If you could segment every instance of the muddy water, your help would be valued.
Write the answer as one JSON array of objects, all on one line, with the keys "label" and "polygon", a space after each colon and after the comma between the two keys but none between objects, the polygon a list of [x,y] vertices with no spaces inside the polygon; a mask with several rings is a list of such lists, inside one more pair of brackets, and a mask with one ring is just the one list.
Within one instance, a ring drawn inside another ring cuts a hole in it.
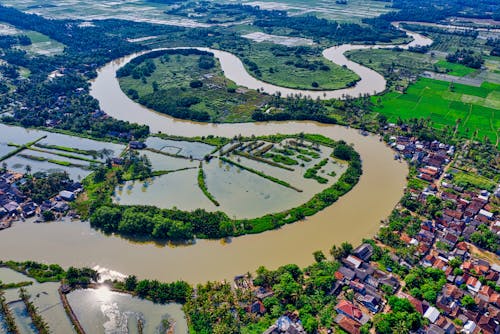
[{"label": "muddy water", "polygon": [[207,135],[232,136],[240,134],[247,136],[280,133],[319,133],[337,140],[342,139],[353,144],[362,157],[364,173],[356,187],[333,205],[304,221],[286,226],[278,230],[235,238],[229,243],[216,240],[198,240],[194,246],[168,247],[151,243],[134,243],[116,236],[107,236],[89,228],[88,223],[74,222],[62,222],[47,224],[18,223],[0,233],[0,250],[5,258],[20,260],[30,259],[61,264],[65,266],[76,265],[99,266],[129,274],[168,281],[178,279],[184,279],[193,283],[228,278],[253,270],[262,265],[274,268],[287,263],[306,265],[312,261],[312,252],[319,249],[327,251],[332,245],[347,241],[357,244],[363,238],[373,236],[377,231],[381,220],[388,215],[403,193],[407,169],[406,164],[394,161],[392,151],[375,136],[362,136],[356,129],[306,122],[227,124],[203,124],[176,120],[151,111],[133,102],[122,93],[113,73],[122,61],[117,61],[105,67],[92,86],[92,95],[100,100],[102,109],[113,117],[149,125],[153,131],[160,131],[182,136]]},{"label": "muddy water", "polygon": [[[236,56],[229,52],[207,48],[194,48],[196,49],[211,52],[219,61],[225,76],[229,79],[233,81],[238,85],[257,90],[258,89],[269,94],[274,94],[279,93],[283,96],[302,95],[322,99],[343,98],[347,96],[373,95],[384,91],[386,87],[386,81],[382,75],[371,69],[347,59],[344,53],[351,50],[389,48],[398,47],[402,49],[419,46],[427,46],[432,44],[432,40],[424,36],[414,32],[400,28],[400,22],[393,22],[393,25],[406,33],[412,39],[411,43],[398,45],[361,45],[345,44],[328,48],[323,51],[323,56],[338,65],[345,66],[357,74],[360,78],[355,86],[343,89],[318,91],[304,90],[294,89],[282,87],[267,83],[257,79],[247,72],[241,60]],[[102,77],[108,68],[113,71],[113,77],[116,70],[115,65],[124,65],[132,59],[143,53],[133,54],[115,62],[108,64],[103,70],[100,75]]]},{"label": "muddy water", "polygon": [[[196,245],[172,247],[150,243],[135,243],[116,236],[108,236],[90,229],[88,223],[74,222],[62,222],[46,224],[19,223],[0,233],[0,251],[4,257],[16,260],[30,259],[47,262],[59,263],[65,266],[76,265],[99,266],[126,273],[166,281],[182,279],[195,283],[210,280],[217,280],[254,270],[261,265],[274,268],[287,263],[296,263],[302,266],[312,262],[312,252],[316,250],[328,250],[332,245],[347,241],[357,244],[364,238],[373,236],[377,231],[381,220],[387,216],[402,195],[408,169],[404,163],[394,161],[392,151],[376,136],[363,136],[356,130],[343,127],[306,122],[227,124],[204,124],[177,120],[154,112],[130,100],[121,90],[115,76],[116,70],[136,55],[114,61],[101,69],[97,78],[92,84],[91,94],[100,101],[102,109],[112,117],[137,123],[149,125],[152,131],[185,136],[217,135],[224,136],[245,135],[292,134],[301,132],[322,134],[336,140],[342,139],[353,144],[362,157],[364,173],[356,187],[333,205],[304,221],[260,234],[239,237],[227,242],[215,240],[197,240]],[[250,75],[235,63],[235,74]],[[371,82],[371,92],[378,89],[377,82]],[[232,79],[226,67],[226,75]]]},{"label": "muddy water", "polygon": [[164,305],[154,304],[150,301],[137,298],[127,294],[113,292],[104,287],[97,289],[92,289],[76,290],[70,293],[67,297],[72,307],[80,322],[85,329],[87,333],[102,334],[107,334],[138,333],[138,320],[143,321],[143,333],[165,333],[170,323],[174,324],[174,334],[188,334],[187,323],[180,304],[170,304]]}]

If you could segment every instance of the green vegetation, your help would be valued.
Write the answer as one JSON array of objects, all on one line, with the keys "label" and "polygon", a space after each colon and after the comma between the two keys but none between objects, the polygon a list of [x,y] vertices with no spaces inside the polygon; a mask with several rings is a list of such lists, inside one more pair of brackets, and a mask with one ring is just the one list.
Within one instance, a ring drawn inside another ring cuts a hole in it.
[{"label": "green vegetation", "polygon": [[83,165],[74,163],[67,161],[53,159],[35,155],[25,154],[18,154],[18,156],[29,160],[38,161],[44,161],[63,166],[68,167],[76,167],[84,169],[88,168],[88,165]]},{"label": "green vegetation", "polygon": [[127,277],[124,282],[115,282],[113,288],[131,293],[141,298],[150,300],[155,303],[164,304],[168,302],[185,303],[187,299],[189,299],[193,291],[190,285],[183,281],[178,281],[170,283],[161,283],[156,280],[138,280],[137,277],[132,275]]},{"label": "green vegetation", "polygon": [[105,150],[103,150],[99,152],[95,150],[86,150],[77,148],[69,147],[58,145],[53,145],[38,143],[37,142],[34,146],[41,148],[72,153],[74,153],[82,155],[92,156],[94,159],[105,154]]},{"label": "green vegetation", "polygon": [[310,178],[314,179],[319,183],[323,184],[328,183],[328,179],[325,178],[318,175],[318,171],[328,163],[328,158],[321,160],[320,162],[316,164],[312,167],[306,170],[305,174],[304,175],[305,178]]},{"label": "green vegetation", "polygon": [[[124,156],[123,167],[119,172],[117,176],[120,181],[127,180],[143,180],[153,176],[152,166],[149,158],[145,155],[140,156],[140,155],[136,150],[129,149]],[[104,168],[99,169],[99,167],[96,172],[99,173],[99,178],[101,178],[103,173],[106,173]],[[165,171],[157,171],[157,173],[164,174]]]},{"label": "green vegetation", "polygon": [[12,151],[1,157],[0,156],[0,161],[3,161],[17,154],[26,149],[28,149],[35,144],[40,141],[46,138],[46,136],[41,137],[33,141],[22,145],[10,144],[8,145],[17,147],[16,149]]},{"label": "green vegetation", "polygon": [[44,320],[39,314],[39,310],[30,300],[30,296],[24,288],[20,288],[19,293],[19,297],[24,303],[31,319],[39,334],[48,334],[51,332],[48,325]]},{"label": "green vegetation", "polygon": [[493,180],[482,176],[477,174],[463,172],[461,171],[454,174],[453,183],[457,185],[466,189],[473,190],[484,190],[493,191],[496,186],[496,182]]},{"label": "green vegetation", "polygon": [[10,261],[5,262],[1,262],[0,265],[5,266],[13,270],[23,274],[36,280],[40,283],[49,282],[57,282],[62,280],[65,276],[65,271],[58,265],[53,264],[51,265],[40,264],[32,261],[18,262]]},{"label": "green vegetation", "polygon": [[0,291],[3,290],[18,288],[19,288],[31,285],[34,283],[30,281],[26,281],[15,283],[11,283],[3,284],[0,280]]},{"label": "green vegetation", "polygon": [[460,49],[456,51],[452,54],[448,54],[446,58],[447,61],[453,63],[464,65],[470,68],[477,69],[481,68],[481,67],[484,62],[481,53],[476,54],[472,49]]},{"label": "green vegetation", "polygon": [[262,172],[256,170],[245,166],[239,163],[233,161],[224,157],[220,157],[219,159],[226,163],[233,165],[239,168],[250,172],[257,175],[283,186],[294,190],[298,192],[302,192],[303,191],[291,185],[287,182],[266,174]]},{"label": "green vegetation", "polygon": [[410,294],[419,299],[424,299],[433,305],[436,301],[437,297],[446,282],[446,275],[442,270],[435,268],[428,268],[414,267],[404,279],[406,285],[405,288]]},{"label": "green vegetation", "polygon": [[208,190],[205,179],[205,174],[203,170],[203,166],[202,162],[200,162],[198,176],[197,181],[198,179],[198,185],[199,187],[205,195],[214,205],[219,206],[220,206],[220,204],[215,198]]},{"label": "green vegetation", "polygon": [[33,261],[26,261],[22,262],[8,261],[4,262],[0,261],[0,266],[5,266],[26,276],[34,278],[38,283],[66,281],[71,287],[80,286],[87,286],[89,283],[98,281],[99,275],[97,271],[89,268],[82,268],[80,269],[71,267],[66,271],[60,266],[56,264],[50,264],[50,265],[38,263]]},{"label": "green vegetation", "polygon": [[422,316],[415,308],[408,299],[400,298],[394,296],[390,296],[388,302],[391,307],[391,312],[375,315],[374,322],[376,333],[381,333],[385,334],[394,333],[406,333],[417,330],[425,323]]},{"label": "green vegetation", "polygon": [[447,61],[441,60],[436,63],[437,67],[445,70],[447,74],[455,76],[462,77],[470,74],[475,72],[475,70],[474,69],[461,64],[449,62]]},{"label": "green vegetation", "polygon": [[500,248],[500,237],[488,228],[487,224],[483,224],[478,226],[477,230],[471,235],[470,240],[475,244],[482,248],[490,251],[496,253]]},{"label": "green vegetation", "polygon": [[263,155],[266,158],[271,158],[274,162],[278,163],[282,163],[286,165],[296,165],[300,164],[294,159],[282,154],[267,153]]},{"label": "green vegetation", "polygon": [[[335,148],[339,156],[334,157],[348,161],[349,165],[346,171],[339,179],[337,183],[324,190],[299,207],[253,219],[234,220],[229,218],[225,213],[219,212],[210,213],[198,208],[191,212],[186,212],[175,209],[161,209],[150,206],[120,206],[112,203],[111,197],[117,185],[121,182],[124,171],[124,166],[107,167],[102,165],[92,174],[84,180],[85,194],[79,197],[74,205],[78,213],[85,218],[90,218],[91,226],[102,230],[107,233],[118,233],[125,236],[132,237],[148,238],[161,241],[167,240],[181,240],[186,241],[195,238],[221,238],[229,236],[236,236],[251,233],[258,233],[300,220],[307,216],[312,215],[334,203],[337,199],[352,189],[359,179],[362,172],[359,154],[351,147],[342,141],[337,142],[322,136],[316,135],[301,134],[297,135],[275,135],[251,139],[264,140],[270,142],[280,142],[288,138],[295,138]],[[223,157],[219,158],[239,167],[240,165]],[[338,152],[344,152],[343,156]]]},{"label": "green vegetation", "polygon": [[[283,163],[287,164],[284,161],[286,157],[280,155],[284,159],[278,158],[273,158],[273,161],[268,160],[263,158],[258,155],[245,152],[241,151],[237,150],[239,151],[234,151],[234,154],[253,160],[271,165],[272,166],[280,168],[291,171],[295,170],[293,168],[285,166],[279,163]],[[279,155],[274,155],[269,153],[267,153],[263,156],[267,158],[272,157],[276,157]],[[289,158],[290,159],[286,159],[289,165],[295,165],[298,163],[293,163],[294,160]]]},{"label": "green vegetation", "polygon": [[432,123],[432,127],[453,134],[453,136],[471,138],[478,140],[487,140],[498,146],[498,129],[500,125],[500,116],[494,111],[500,107],[500,101],[495,93],[500,86],[492,83],[484,83],[479,87],[470,86],[425,78],[421,78],[409,87],[405,93],[391,92],[381,96],[371,98],[375,105],[373,109],[380,114],[387,116],[389,122],[393,122],[415,118],[429,119]]},{"label": "green vegetation", "polygon": [[63,157],[73,159],[84,161],[92,163],[97,164],[101,163],[101,161],[89,158],[61,152],[54,152],[34,147],[31,147],[30,150],[45,153],[52,154]]},{"label": "green vegetation", "polygon": [[259,43],[250,45],[247,49],[238,52],[238,56],[242,58],[243,63],[248,71],[260,80],[279,86],[297,89],[316,90],[328,90],[337,89],[354,86],[358,80],[360,80],[359,76],[350,70],[326,60],[321,53],[322,48],[302,47],[289,47],[265,43]]},{"label": "green vegetation", "polygon": [[44,201],[56,195],[72,182],[66,172],[54,172],[49,174],[41,172],[37,172],[29,175],[25,175],[26,182],[19,186],[21,191],[32,199],[36,203],[40,204]]},{"label": "green vegetation", "polygon": [[[147,55],[139,57],[135,61],[128,64],[118,72],[119,79],[122,90],[130,97],[145,105],[158,111],[178,118],[217,122],[249,121],[252,114],[260,105],[264,105],[269,98],[255,91],[244,89],[240,89],[232,82],[225,78],[218,62],[211,53],[194,49],[182,49],[153,52]],[[143,68],[151,68],[147,71]]]},{"label": "green vegetation", "polygon": [[276,319],[287,312],[300,314],[300,319],[307,333],[315,333],[319,327],[328,328],[332,325],[335,314],[336,297],[329,293],[335,282],[334,272],[341,266],[338,261],[328,259],[322,254],[317,262],[303,269],[293,264],[285,265],[275,270],[269,270],[264,267],[259,267],[253,281],[254,285],[266,291],[273,291],[274,295],[263,300],[266,311],[264,315],[257,317],[253,314],[246,312],[245,309],[255,301],[255,297],[250,289],[232,289],[231,284],[227,282],[210,282],[196,286],[197,293],[187,301],[184,307],[192,332],[199,333],[261,333]]},{"label": "green vegetation", "polygon": [[3,317],[5,321],[6,327],[7,332],[16,334],[19,333],[14,317],[6,302],[4,295],[4,291],[0,291],[0,313]]}]

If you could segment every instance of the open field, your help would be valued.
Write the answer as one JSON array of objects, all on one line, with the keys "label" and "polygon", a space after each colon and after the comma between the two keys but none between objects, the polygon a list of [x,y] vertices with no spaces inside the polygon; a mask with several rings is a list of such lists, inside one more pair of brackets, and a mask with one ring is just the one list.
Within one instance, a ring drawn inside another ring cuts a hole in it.
[{"label": "open field", "polygon": [[271,9],[286,10],[292,15],[296,15],[313,14],[325,18],[333,20],[355,22],[360,22],[362,18],[375,17],[391,10],[387,6],[391,4],[382,1],[360,0],[351,0],[346,4],[338,4],[334,1],[324,0],[312,0],[308,1],[294,0],[245,0],[244,4],[257,5],[264,9]]},{"label": "open field", "polygon": [[424,54],[406,51],[396,51],[389,49],[361,49],[346,52],[345,54],[350,60],[368,67],[380,73],[385,73],[390,66],[415,74],[425,71],[433,71],[436,60],[428,54]]},{"label": "open field", "polygon": [[335,64],[325,59],[319,51],[317,55],[309,54],[299,55],[293,50],[267,43],[257,43],[241,54],[242,60],[247,59],[256,64],[258,70],[252,70],[252,66],[244,62],[247,69],[251,74],[266,82],[283,87],[313,90],[330,90],[343,88],[355,83],[360,78],[355,73],[341,66]]},{"label": "open field", "polygon": [[[50,0],[44,1],[42,6],[38,0],[19,1],[15,0],[4,0],[4,5],[13,6],[21,10],[39,14],[46,17],[68,18],[89,20],[94,19],[113,18],[171,24],[196,24],[194,20],[182,18],[183,22],[179,22],[179,17],[168,16],[162,12],[171,7],[169,6],[141,0],[133,0],[125,2],[117,2],[86,0],[82,1],[62,0],[64,1]],[[276,1],[261,0],[257,1],[251,0],[244,0],[243,4],[258,5],[265,9],[276,9],[287,10],[291,15],[313,14],[330,19],[342,21],[354,21],[358,22],[364,17],[374,17],[389,11],[388,3],[382,1],[364,0],[349,0],[347,5],[336,4],[335,1],[321,0],[302,1],[296,0],[286,0]],[[235,3],[228,0],[220,2]]]},{"label": "open field", "polygon": [[460,64],[452,63],[442,60],[441,60],[436,63],[436,66],[439,68],[445,69],[449,75],[457,76],[461,77],[472,74],[473,73],[478,71],[474,69]]},{"label": "open field", "polygon": [[37,32],[28,30],[22,30],[14,27],[10,25],[4,23],[0,23],[0,35],[25,35],[29,37],[32,43],[31,45],[25,46],[19,46],[19,48],[28,52],[32,54],[39,55],[44,55],[49,56],[58,54],[62,53],[64,49],[64,45],[58,42],[51,39],[47,36]]},{"label": "open field", "polygon": [[399,117],[403,119],[418,118],[430,118],[436,128],[449,127],[449,131],[453,131],[458,121],[457,135],[469,138],[475,138],[481,140],[487,137],[491,141],[498,144],[498,140],[500,124],[500,115],[498,111],[500,107],[500,85],[491,83],[484,83],[479,87],[469,86],[424,78],[420,78],[415,84],[411,85],[405,93],[391,92],[380,97],[380,105],[377,101],[379,97],[372,97],[376,105],[374,110],[387,116],[391,122],[396,121]]}]

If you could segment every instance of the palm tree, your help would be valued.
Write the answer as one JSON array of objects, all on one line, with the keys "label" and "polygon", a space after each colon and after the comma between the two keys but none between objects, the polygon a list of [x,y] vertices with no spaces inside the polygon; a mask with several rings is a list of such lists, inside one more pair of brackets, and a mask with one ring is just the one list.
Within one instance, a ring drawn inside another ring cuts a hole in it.
[{"label": "palm tree", "polygon": [[31,166],[30,165],[26,165],[25,168],[26,174],[27,174],[29,175],[32,170]]}]

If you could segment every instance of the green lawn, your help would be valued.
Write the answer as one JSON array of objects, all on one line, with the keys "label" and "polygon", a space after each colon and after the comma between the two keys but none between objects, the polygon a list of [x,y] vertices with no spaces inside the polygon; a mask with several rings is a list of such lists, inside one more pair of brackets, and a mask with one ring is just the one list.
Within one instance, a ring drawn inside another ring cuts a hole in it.
[{"label": "green lawn", "polygon": [[497,143],[500,126],[500,93],[499,95],[500,85],[492,83],[485,83],[480,87],[470,86],[425,78],[421,78],[407,89],[406,93],[390,92],[380,97],[380,104],[378,104],[379,97],[372,97],[375,104],[374,110],[387,116],[392,123],[399,118],[403,119],[418,118],[430,118],[436,128],[441,129],[448,126],[452,132],[460,118],[457,135],[469,138],[475,137],[480,140],[487,136],[493,143]]},{"label": "green lawn", "polygon": [[452,63],[442,60],[441,60],[436,63],[436,67],[443,69],[447,71],[447,74],[455,76],[462,77],[470,74],[476,72],[476,70],[474,69],[460,64]]}]

